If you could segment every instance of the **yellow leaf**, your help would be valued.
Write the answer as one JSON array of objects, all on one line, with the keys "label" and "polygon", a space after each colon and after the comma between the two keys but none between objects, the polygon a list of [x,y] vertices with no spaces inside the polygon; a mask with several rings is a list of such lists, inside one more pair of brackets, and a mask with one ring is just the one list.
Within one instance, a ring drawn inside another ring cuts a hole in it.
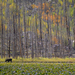
[{"label": "yellow leaf", "polygon": [[72,3],[72,0],[69,0],[70,3]]},{"label": "yellow leaf", "polygon": [[47,15],[46,17],[46,21],[48,19]]},{"label": "yellow leaf", "polygon": [[42,18],[43,20],[43,15]]},{"label": "yellow leaf", "polygon": [[75,8],[75,3],[74,6]]},{"label": "yellow leaf", "polygon": [[37,28],[37,33],[40,34],[39,28],[38,30]]},{"label": "yellow leaf", "polygon": [[13,6],[13,2],[10,6],[11,9]]},{"label": "yellow leaf", "polygon": [[5,25],[5,32],[7,29],[7,25]]},{"label": "yellow leaf", "polygon": [[4,6],[4,2],[3,1],[2,6]]},{"label": "yellow leaf", "polygon": [[28,10],[27,13],[29,12]]}]

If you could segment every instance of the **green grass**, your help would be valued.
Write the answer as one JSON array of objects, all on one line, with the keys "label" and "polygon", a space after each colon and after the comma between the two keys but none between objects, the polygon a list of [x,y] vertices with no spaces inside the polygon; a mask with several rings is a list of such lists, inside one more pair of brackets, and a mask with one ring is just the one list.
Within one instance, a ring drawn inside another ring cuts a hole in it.
[{"label": "green grass", "polygon": [[[26,59],[28,58],[22,58],[18,57],[16,60],[16,58],[14,59],[12,58],[13,63],[34,63],[32,62],[37,63],[59,63],[57,62],[64,63],[69,63],[67,62],[71,63],[75,63],[75,58],[40,58],[42,57],[38,58],[33,58],[35,59],[30,58]],[[0,57],[0,63],[5,61],[6,58],[1,59]]]},{"label": "green grass", "polygon": [[1,63],[0,66],[0,75],[75,75],[75,64],[73,63],[69,64],[63,63],[65,64],[61,63],[60,64],[56,63]]}]

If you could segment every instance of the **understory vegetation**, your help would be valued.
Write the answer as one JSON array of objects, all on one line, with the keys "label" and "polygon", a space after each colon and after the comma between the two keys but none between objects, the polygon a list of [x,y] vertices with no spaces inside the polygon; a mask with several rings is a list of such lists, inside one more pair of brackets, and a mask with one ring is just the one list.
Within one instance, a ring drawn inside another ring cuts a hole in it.
[{"label": "understory vegetation", "polygon": [[[12,59],[12,63],[75,63],[75,58],[67,58],[69,57],[63,58],[40,58],[42,57],[31,59],[33,58],[22,58],[18,57],[17,59],[15,58]],[[0,57],[0,63],[4,63],[6,58],[1,59]],[[11,56],[11,58],[12,58],[12,57]]]},{"label": "understory vegetation", "polygon": [[25,63],[27,64],[23,63],[18,64],[20,63],[16,64],[17,63],[1,63],[0,66],[0,75],[75,75],[75,64],[74,63],[70,64],[66,64],[60,63],[62,64],[50,63],[46,63],[48,64],[44,63]]}]

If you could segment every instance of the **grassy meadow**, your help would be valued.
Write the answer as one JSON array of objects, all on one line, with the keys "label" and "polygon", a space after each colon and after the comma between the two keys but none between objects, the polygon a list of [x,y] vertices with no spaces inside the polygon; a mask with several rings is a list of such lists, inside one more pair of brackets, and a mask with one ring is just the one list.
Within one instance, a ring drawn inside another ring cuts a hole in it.
[{"label": "grassy meadow", "polygon": [[66,63],[68,64],[64,63],[1,63],[0,66],[0,75],[75,75],[75,64],[73,63]]},{"label": "grassy meadow", "polygon": [[51,59],[47,58],[43,58],[39,57],[41,58],[33,58],[35,59],[30,58],[26,59],[28,58],[22,58],[12,59],[12,63],[10,62],[5,62],[5,60],[6,58],[1,59],[0,57],[0,75],[75,75],[75,58],[49,58]]},{"label": "grassy meadow", "polygon": [[[18,57],[17,59],[15,58],[10,57],[12,58],[12,63],[75,63],[75,58],[66,58],[68,57],[64,58],[40,58],[42,57],[31,59],[33,58],[22,58]],[[0,63],[6,62],[5,61],[6,58],[1,59],[0,57]]]}]

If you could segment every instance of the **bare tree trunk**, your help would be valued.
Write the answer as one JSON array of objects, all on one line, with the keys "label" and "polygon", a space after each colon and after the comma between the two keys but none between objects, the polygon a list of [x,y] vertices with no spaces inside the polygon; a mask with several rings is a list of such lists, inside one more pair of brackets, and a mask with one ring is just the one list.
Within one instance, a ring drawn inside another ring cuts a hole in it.
[{"label": "bare tree trunk", "polygon": [[45,33],[45,58],[46,58],[48,53],[46,52],[48,51],[47,48],[47,35]]},{"label": "bare tree trunk", "polygon": [[[58,36],[57,37],[59,46],[60,56],[58,57],[62,57],[62,52],[60,46],[60,42],[59,31],[60,33],[59,28],[58,18],[59,14],[59,8],[57,11],[57,28]],[[57,6],[58,6],[58,5],[57,4]]]},{"label": "bare tree trunk", "polygon": [[[1,27],[1,22],[0,25],[0,45],[2,41],[1,42],[2,37],[2,33],[1,32],[2,28]],[[0,2],[0,15],[1,13],[2,7],[1,9],[2,4]],[[2,51],[2,47],[0,47],[1,52]],[[1,16],[0,19],[1,21]]]},{"label": "bare tree trunk", "polygon": [[4,59],[5,57],[5,24],[4,26]]},{"label": "bare tree trunk", "polygon": [[31,54],[32,60],[34,58],[34,54],[33,43],[33,28],[31,29],[32,31],[32,36],[31,34],[32,38],[31,36],[32,40],[32,56]]},{"label": "bare tree trunk", "polygon": [[24,50],[25,48],[24,53],[24,59],[26,56],[26,25],[25,14],[25,4],[23,0],[23,22],[24,26],[23,24],[24,28],[24,38],[25,42],[24,40],[25,44],[24,46],[25,46]]},{"label": "bare tree trunk", "polygon": [[50,35],[49,31],[49,27],[48,16],[48,11],[47,13],[47,24],[48,26],[47,30],[48,34],[47,32],[48,36],[48,39],[47,37],[48,41],[48,51],[47,54],[49,58],[50,52],[50,42],[49,33]]},{"label": "bare tree trunk", "polygon": [[64,45],[63,46],[64,42],[63,39],[62,34],[63,36],[62,31],[62,16],[61,18],[61,32],[60,30],[61,35],[61,39],[59,40],[61,40],[61,44],[60,48],[63,53],[63,58],[64,56],[64,47],[63,49]]},{"label": "bare tree trunk", "polygon": [[[49,32],[48,28],[49,29],[48,27],[46,30],[48,32],[47,35],[45,32],[45,58],[48,57],[48,51],[47,48],[48,50],[47,45],[48,34],[49,33],[48,30]],[[46,3],[44,1],[45,5],[45,13],[46,11]],[[48,18],[48,14],[47,13],[47,18]],[[47,20],[47,25],[48,23],[48,19]],[[45,17],[45,19],[46,19],[46,18]],[[48,26],[49,26],[49,25],[48,24]]]},{"label": "bare tree trunk", "polygon": [[69,50],[68,51],[68,55],[69,57],[69,52],[71,48],[70,45],[70,29],[69,20],[67,14],[68,14],[67,11],[67,1],[65,0],[65,16],[66,26],[67,34],[68,44]]},{"label": "bare tree trunk", "polygon": [[[56,21],[55,28],[55,34],[54,39],[56,37],[57,40],[57,36],[58,28],[58,21],[57,23],[58,19],[56,15],[55,23]],[[55,0],[55,12],[57,15],[56,9],[57,11],[56,5],[57,7],[57,0]],[[55,58],[57,55],[57,50],[56,52],[57,48],[56,50],[55,48],[54,53]],[[55,39],[54,41],[54,44],[58,44],[58,41],[57,43]]]},{"label": "bare tree trunk", "polygon": [[49,44],[50,48],[50,57],[52,57],[52,25],[51,27],[52,21],[50,21],[50,46]]},{"label": "bare tree trunk", "polygon": [[[26,55],[28,59],[28,33],[26,33]],[[28,19],[28,26],[29,24],[29,17]]]},{"label": "bare tree trunk", "polygon": [[70,21],[69,12],[68,15],[68,25],[67,29],[68,33],[68,48],[69,46],[68,56],[70,57],[71,46],[71,42],[70,31]]},{"label": "bare tree trunk", "polygon": [[17,60],[17,19],[18,7],[18,0],[16,0],[16,9],[15,20],[16,21],[15,24],[15,28],[16,32],[15,36],[16,40],[15,39],[15,44],[16,50],[15,48],[16,52],[15,50],[16,55],[15,56]]},{"label": "bare tree trunk", "polygon": [[[50,34],[49,32],[50,36],[49,34],[50,38],[50,57],[52,57],[52,50],[53,52],[52,43],[52,20],[50,18],[50,28],[49,26],[50,30]],[[51,7],[53,5],[50,5],[50,9]],[[52,12],[52,10],[49,11]],[[52,15],[51,13],[50,16]]]},{"label": "bare tree trunk", "polygon": [[13,57],[16,57],[17,60],[17,54],[16,56],[17,52],[16,54],[17,50],[17,17],[16,13],[13,13],[13,27],[14,39],[14,47],[13,54],[14,52]]},{"label": "bare tree trunk", "polygon": [[[74,51],[75,49],[75,6],[74,9],[74,26],[73,30],[74,36]],[[75,1],[74,2],[75,4]]]},{"label": "bare tree trunk", "polygon": [[[8,22],[7,23],[7,33],[6,31],[7,39],[7,47],[6,54],[8,54],[8,34],[9,22],[8,20],[9,16],[9,7],[8,0],[7,0],[6,7],[6,18]],[[8,12],[7,13],[7,11],[8,11]],[[8,57],[8,56],[7,55],[7,57]]]},{"label": "bare tree trunk", "polygon": [[9,22],[11,22],[10,18],[10,14],[9,5],[8,6],[8,42],[7,40],[8,44],[8,56],[10,59],[10,49],[11,37],[11,23]]},{"label": "bare tree trunk", "polygon": [[10,49],[11,37],[11,32],[10,28],[11,30],[10,25],[10,16],[9,18],[8,29],[8,54],[10,59]]},{"label": "bare tree trunk", "polygon": [[9,36],[9,59],[10,57],[10,34]]},{"label": "bare tree trunk", "polygon": [[35,49],[36,49],[35,53],[35,57],[39,56],[38,55],[38,39],[37,28],[37,15],[36,13],[35,20],[35,26],[36,24],[35,31],[36,29],[35,34],[36,32],[35,42],[36,46],[35,44],[36,47]]},{"label": "bare tree trunk", "polygon": [[15,49],[15,17],[13,13],[13,32],[14,36],[12,37],[14,37],[13,42],[13,48],[14,46],[13,51],[13,58],[14,58],[16,54],[15,51],[16,47]]},{"label": "bare tree trunk", "polygon": [[19,2],[19,10],[18,21],[18,27],[19,33],[18,31],[19,37],[19,46],[20,48],[19,49],[21,58],[22,56],[22,51],[21,40],[21,29],[20,18],[20,6],[21,4]]},{"label": "bare tree trunk", "polygon": [[40,22],[40,44],[41,42],[40,46],[41,44],[40,49],[40,57],[41,55],[43,45],[42,40],[42,18],[41,20],[42,12],[42,0],[41,0],[41,4],[40,15],[40,20],[39,18]]},{"label": "bare tree trunk", "polygon": [[3,58],[3,41],[4,43],[3,36],[3,15],[2,4],[1,6],[1,30],[2,28],[1,33],[1,41],[2,39],[1,44],[2,42],[1,49],[1,58]]},{"label": "bare tree trunk", "polygon": [[23,34],[22,29],[22,24],[21,27],[21,34],[20,32],[21,36],[21,44],[22,52],[21,50],[22,55],[22,59],[24,54],[23,45],[23,39],[22,38]]}]

